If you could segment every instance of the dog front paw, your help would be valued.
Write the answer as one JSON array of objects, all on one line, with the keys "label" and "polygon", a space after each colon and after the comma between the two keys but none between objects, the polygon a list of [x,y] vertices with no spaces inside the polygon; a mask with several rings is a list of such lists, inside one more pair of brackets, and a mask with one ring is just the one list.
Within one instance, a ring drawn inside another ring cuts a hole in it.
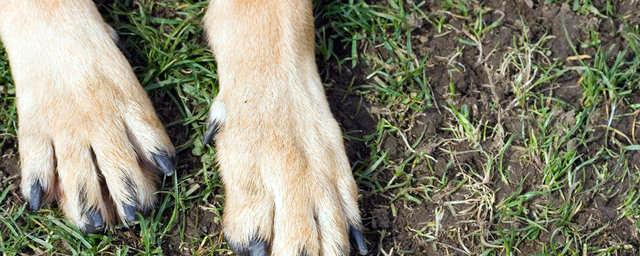
[{"label": "dog front paw", "polygon": [[[357,188],[345,152],[339,127],[326,108],[325,113],[303,120],[295,120],[298,115],[295,110],[283,112],[269,111],[261,114],[259,110],[249,114],[250,107],[244,107],[239,103],[227,106],[223,104],[223,100],[217,100],[212,107],[207,137],[215,140],[219,165],[225,187],[224,232],[229,245],[238,255],[349,255],[350,245],[361,255],[367,254],[367,247],[361,231],[360,215],[357,203]],[[220,113],[225,110],[231,113]]]},{"label": "dog front paw", "polygon": [[0,31],[8,53],[16,88],[17,106],[19,122],[18,135],[22,179],[21,184],[22,193],[33,210],[39,209],[44,201],[56,200],[65,216],[84,231],[93,232],[118,219],[127,222],[135,220],[137,211],[145,211],[154,205],[158,169],[162,175],[172,176],[174,149],[146,94],[139,84],[129,65],[114,43],[110,34],[91,1],[74,1],[60,2],[54,6],[47,6],[48,1],[12,1],[2,13]]}]

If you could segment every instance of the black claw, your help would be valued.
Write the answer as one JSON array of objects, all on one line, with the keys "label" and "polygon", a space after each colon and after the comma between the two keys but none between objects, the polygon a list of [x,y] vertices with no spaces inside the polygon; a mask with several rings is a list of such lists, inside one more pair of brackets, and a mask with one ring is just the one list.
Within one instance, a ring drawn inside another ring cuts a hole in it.
[{"label": "black claw", "polygon": [[136,220],[136,206],[127,204],[126,203],[123,207],[124,212],[125,216],[124,216],[127,222],[132,222]]},{"label": "black claw", "polygon": [[203,144],[206,145],[212,142],[214,136],[219,132],[220,128],[220,124],[218,121],[214,121],[209,124],[209,125],[206,132],[205,132],[203,140]]},{"label": "black claw", "polygon": [[29,206],[31,210],[32,211],[36,211],[40,209],[43,192],[43,189],[39,181],[37,181],[31,185],[29,196]]},{"label": "black claw", "polygon": [[239,246],[233,242],[229,242],[230,245],[232,249],[235,253],[236,254],[240,256],[264,256],[268,255],[267,252],[267,245],[263,240],[259,239],[252,239],[247,247]]},{"label": "black claw", "polygon": [[305,249],[301,249],[303,250],[297,255],[300,256],[308,256],[310,255]]},{"label": "black claw", "polygon": [[85,226],[84,230],[88,233],[94,233],[94,232],[102,230],[104,227],[104,221],[102,215],[97,211],[93,211],[87,216],[88,218],[88,222]]},{"label": "black claw", "polygon": [[166,176],[172,176],[175,171],[173,159],[165,152],[161,152],[157,154],[156,153],[152,153],[153,160],[155,161],[156,165],[161,172]]},{"label": "black claw", "polygon": [[352,225],[350,225],[349,228],[350,241],[353,247],[357,249],[357,252],[361,255],[367,255],[368,251],[363,234],[360,230]]},{"label": "black claw", "polygon": [[266,256],[267,254],[267,250],[266,243],[262,241],[252,241],[249,245],[248,250],[249,248],[249,255],[252,256]]}]

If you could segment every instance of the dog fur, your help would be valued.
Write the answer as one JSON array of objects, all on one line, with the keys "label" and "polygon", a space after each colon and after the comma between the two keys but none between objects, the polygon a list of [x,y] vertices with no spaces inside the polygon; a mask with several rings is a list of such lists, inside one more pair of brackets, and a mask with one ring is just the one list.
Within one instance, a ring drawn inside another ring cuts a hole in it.
[{"label": "dog fur", "polygon": [[[366,254],[357,202],[357,189],[344,149],[341,131],[329,108],[315,63],[313,18],[311,1],[212,0],[203,23],[218,65],[220,91],[211,107],[205,141],[214,139],[221,173],[225,186],[224,235],[237,254],[264,255],[347,255],[350,249],[350,237],[359,253]],[[18,132],[22,174],[22,193],[33,209],[39,209],[42,197],[57,201],[66,217],[85,231],[93,232],[119,220],[128,223],[134,220],[136,212],[145,211],[154,205],[157,174],[172,175],[174,149],[155,113],[151,103],[113,39],[113,30],[104,23],[91,0],[1,0],[0,5],[0,37],[7,51],[16,87],[19,128]]]}]

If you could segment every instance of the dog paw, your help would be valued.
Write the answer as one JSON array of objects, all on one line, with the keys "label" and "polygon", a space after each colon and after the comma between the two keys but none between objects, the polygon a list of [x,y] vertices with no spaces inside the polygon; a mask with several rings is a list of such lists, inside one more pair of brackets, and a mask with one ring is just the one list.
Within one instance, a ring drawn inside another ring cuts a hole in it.
[{"label": "dog paw", "polygon": [[[0,32],[7,50],[16,87],[18,118],[18,138],[21,167],[21,190],[31,209],[38,210],[45,201],[56,201],[66,217],[83,231],[95,232],[119,219],[126,223],[134,222],[137,212],[143,212],[154,206],[158,174],[169,176],[174,172],[173,161],[174,149],[146,94],[139,84],[127,61],[119,51],[91,1],[62,3],[47,9],[44,3],[29,1],[14,1],[0,23]],[[75,17],[74,10],[87,15]],[[26,18],[29,22],[19,22]]]},{"label": "dog paw", "polygon": [[345,152],[339,127],[326,108],[323,114],[303,120],[296,120],[295,109],[282,112],[267,110],[263,112],[258,108],[240,104],[224,105],[219,98],[213,105],[209,120],[209,129],[206,138],[214,138],[220,170],[225,187],[224,233],[230,247],[239,255],[348,255],[351,249],[362,255],[367,254],[367,247],[361,231],[360,216],[356,200],[357,189]]}]

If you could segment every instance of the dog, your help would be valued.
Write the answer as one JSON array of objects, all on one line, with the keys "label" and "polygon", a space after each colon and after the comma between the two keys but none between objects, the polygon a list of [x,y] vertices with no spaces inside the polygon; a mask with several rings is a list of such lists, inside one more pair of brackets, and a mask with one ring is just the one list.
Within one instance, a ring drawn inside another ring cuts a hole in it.
[{"label": "dog", "polygon": [[[314,24],[311,1],[211,0],[203,22],[209,43],[217,61],[220,89],[211,106],[204,142],[214,142],[220,171],[225,188],[223,231],[230,247],[239,255],[347,255],[351,249],[362,255],[367,253],[357,201],[358,192],[345,151],[341,131],[329,108],[315,63],[314,46]],[[21,170],[21,192],[33,211],[50,201],[56,201],[67,219],[84,232],[99,232],[109,225],[134,222],[138,213],[154,208],[158,178],[173,175],[175,150],[148,97],[140,85],[129,64],[116,45],[117,35],[102,19],[92,0],[1,0],[0,5],[0,37],[7,52],[15,84],[18,115],[18,135]]]}]

